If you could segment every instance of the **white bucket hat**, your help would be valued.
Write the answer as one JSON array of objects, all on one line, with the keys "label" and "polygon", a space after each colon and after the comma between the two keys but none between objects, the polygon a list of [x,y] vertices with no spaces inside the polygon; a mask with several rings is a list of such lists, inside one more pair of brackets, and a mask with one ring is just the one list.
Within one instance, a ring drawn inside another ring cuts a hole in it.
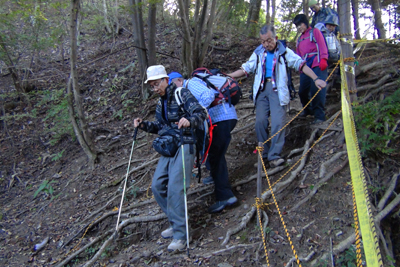
[{"label": "white bucket hat", "polygon": [[153,65],[155,66],[150,66],[147,70],[147,80],[143,83],[147,84],[149,80],[150,81],[155,80],[163,78],[168,78],[168,76],[164,66],[160,65]]}]

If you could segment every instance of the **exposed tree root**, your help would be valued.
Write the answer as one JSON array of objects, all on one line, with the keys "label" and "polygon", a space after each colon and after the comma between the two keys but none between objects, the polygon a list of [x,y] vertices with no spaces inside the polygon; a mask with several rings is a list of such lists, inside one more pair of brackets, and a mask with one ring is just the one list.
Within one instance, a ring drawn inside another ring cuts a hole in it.
[{"label": "exposed tree root", "polygon": [[[311,259],[315,254],[315,252],[313,251],[305,258],[300,258],[298,259],[302,262],[307,262],[311,260]],[[293,263],[296,261],[296,258],[294,257],[290,259],[288,263],[287,263],[285,267],[290,267],[292,264]]]},{"label": "exposed tree root", "polygon": [[256,246],[260,244],[260,242],[256,242],[258,243],[250,244],[242,244],[234,245],[230,247],[227,247],[227,248],[212,252],[211,254],[207,254],[202,257],[206,258],[209,258],[214,255],[220,254],[234,249],[241,248],[245,248],[252,247]]},{"label": "exposed tree root", "polygon": [[82,247],[78,250],[71,254],[65,259],[61,262],[54,267],[61,267],[65,265],[70,261],[76,257],[78,255],[86,250],[86,249],[95,244],[103,239],[113,231],[114,230],[109,230],[102,235],[98,237],[97,237],[89,243]]},{"label": "exposed tree root", "polygon": [[[229,241],[231,236],[237,233],[246,227],[251,218],[253,217],[256,212],[256,207],[253,206],[246,214],[242,219],[240,224],[236,227],[228,230],[225,238],[221,245],[221,246],[225,246]],[[287,186],[294,180],[297,175],[304,167],[307,157],[307,155],[302,158],[297,169],[291,172],[291,176],[286,180],[282,182],[277,183],[273,189],[274,191],[278,191],[283,189]],[[306,142],[303,151],[305,151],[303,154],[307,153],[311,143],[313,141],[318,130],[316,128],[311,134],[310,138]],[[271,194],[271,191],[269,190],[264,192],[261,197],[264,202]]]},{"label": "exposed tree root", "polygon": [[381,211],[385,205],[388,199],[392,194],[395,188],[397,181],[398,177],[400,174],[400,173],[396,173],[398,174],[394,174],[389,185],[389,186],[384,195],[380,200],[378,206],[378,211]]},{"label": "exposed tree root", "polygon": [[[394,199],[381,211],[374,217],[374,221],[376,225],[379,225],[381,220],[389,214],[395,208],[399,205],[400,201],[400,194],[398,194],[395,199]],[[333,255],[337,255],[350,247],[350,245],[354,243],[355,241],[355,233],[354,233],[349,236],[343,241],[333,248]],[[329,253],[325,253],[319,258],[312,261],[311,264],[313,266],[317,264],[319,260],[325,260],[329,257]],[[360,237],[362,235],[361,231],[360,233]]]},{"label": "exposed tree root", "polygon": [[380,87],[388,80],[393,76],[389,74],[388,74],[384,76],[376,83],[374,84],[369,84],[362,86],[361,86],[357,88],[357,92],[359,92],[359,93],[367,90]]},{"label": "exposed tree root", "polygon": [[340,151],[342,152],[337,152],[334,156],[325,162],[321,164],[319,175],[319,178],[321,178],[326,174],[326,170],[327,166],[338,160],[341,156],[347,154],[347,151]]},{"label": "exposed tree root", "polygon": [[331,172],[326,175],[324,179],[320,180],[314,187],[312,191],[310,192],[308,196],[303,199],[290,209],[288,212],[289,213],[294,211],[314,196],[320,187],[326,183],[329,179],[333,177],[333,176],[344,168],[348,162],[347,158],[346,161],[343,162]]}]

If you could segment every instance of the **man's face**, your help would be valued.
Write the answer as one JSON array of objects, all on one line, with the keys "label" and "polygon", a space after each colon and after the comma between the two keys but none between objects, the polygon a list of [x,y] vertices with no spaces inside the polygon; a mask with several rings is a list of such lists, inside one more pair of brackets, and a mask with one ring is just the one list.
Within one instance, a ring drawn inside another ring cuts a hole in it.
[{"label": "man's face", "polygon": [[168,78],[161,78],[163,79],[153,80],[148,82],[152,90],[153,91],[159,95],[162,96],[164,96],[166,92],[166,89],[168,85]]},{"label": "man's face", "polygon": [[331,24],[326,24],[325,26],[330,32],[334,32],[336,27],[335,25]]},{"label": "man's face", "polygon": [[185,81],[181,78],[176,78],[170,81],[173,83],[178,87],[183,87],[183,81]]},{"label": "man's face", "polygon": [[307,27],[305,23],[301,23],[296,27],[298,32],[302,34],[303,33],[307,30]]},{"label": "man's face", "polygon": [[320,9],[319,4],[315,4],[315,5],[310,6],[310,8],[313,12],[317,13],[319,10]]},{"label": "man's face", "polygon": [[269,31],[265,34],[260,34],[260,41],[264,48],[269,51],[273,51],[276,48],[277,38],[276,36],[274,37],[271,31]]}]

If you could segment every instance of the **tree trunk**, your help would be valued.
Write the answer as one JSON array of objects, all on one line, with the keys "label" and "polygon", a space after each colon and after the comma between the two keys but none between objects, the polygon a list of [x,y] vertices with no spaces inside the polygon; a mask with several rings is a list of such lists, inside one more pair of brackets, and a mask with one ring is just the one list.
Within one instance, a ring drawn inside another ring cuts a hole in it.
[{"label": "tree trunk", "polygon": [[191,21],[189,15],[189,1],[185,0],[178,0],[179,14],[181,21],[181,29],[183,33],[183,41],[181,59],[183,66],[183,74],[190,74],[193,70],[193,69],[203,65],[205,56],[211,41],[216,10],[216,0],[212,0],[211,5],[209,5],[211,0],[205,0],[202,5],[200,1],[196,0],[195,7],[195,12],[193,15],[194,20]]},{"label": "tree trunk", "polygon": [[259,16],[261,5],[261,0],[250,0],[250,6],[248,14],[247,23],[247,27],[249,31],[249,36],[256,36],[258,27],[259,20]]},{"label": "tree trunk", "polygon": [[352,14],[354,23],[354,27],[355,37],[357,39],[361,39],[361,36],[359,26],[359,14],[358,9],[359,4],[358,0],[351,0],[352,8]]},{"label": "tree trunk", "polygon": [[[146,52],[145,40],[144,35],[143,27],[142,8],[141,9],[142,1],[140,0],[129,0],[131,8],[131,15],[133,26],[134,37],[134,41],[136,48],[136,52],[138,57],[140,73],[141,80],[144,81],[146,73],[146,70],[148,66],[148,62]],[[142,86],[142,96],[144,100],[148,98],[149,94],[147,87]]]},{"label": "tree trunk", "polygon": [[[345,33],[351,33],[350,4],[350,0],[339,0],[338,5],[340,11],[339,15],[340,25],[340,29]],[[345,62],[345,65],[348,65],[352,71],[346,71],[347,82],[348,88],[350,92],[355,92],[356,87],[355,83],[355,79],[354,62]],[[347,42],[341,41],[341,46],[344,59],[345,58],[353,57],[353,48],[351,44]],[[352,102],[358,99],[356,93],[351,93],[350,97]],[[351,39],[353,38],[351,34],[350,36],[344,36],[344,38]]]},{"label": "tree trunk", "polygon": [[118,7],[119,9],[119,4],[118,0],[115,0],[115,12],[114,10],[115,14],[115,33],[118,34],[119,34],[120,27],[119,20],[119,14]]},{"label": "tree trunk", "polygon": [[110,25],[110,23],[108,19],[108,12],[107,7],[106,0],[103,0],[103,10],[105,26],[107,31],[107,33],[111,34],[112,32]]},{"label": "tree trunk", "polygon": [[[67,86],[69,101],[69,111],[74,130],[80,144],[87,155],[89,159],[89,162],[93,169],[97,156],[95,151],[90,132],[84,115],[81,95],[77,79],[78,79],[77,70],[77,25],[78,17],[80,6],[80,0],[72,0],[71,22],[70,26],[71,30],[70,32],[71,36],[70,44],[71,42],[71,56],[70,60],[71,70],[70,78]],[[75,114],[72,97],[72,90],[73,92],[77,114]],[[79,125],[75,120],[76,115],[79,122]]]},{"label": "tree trunk", "polygon": [[156,3],[150,1],[149,11],[148,16],[148,58],[149,66],[156,65],[156,48],[155,44],[156,34]]},{"label": "tree trunk", "polygon": [[0,45],[3,50],[5,53],[9,62],[6,62],[7,68],[9,71],[13,80],[14,85],[17,92],[22,93],[24,93],[24,90],[21,84],[17,71],[9,53],[8,52],[6,45],[1,35],[0,36]]},{"label": "tree trunk", "polygon": [[380,39],[384,39],[386,38],[386,34],[384,26],[382,19],[382,13],[379,0],[371,0],[371,8],[374,14],[375,24],[377,30],[378,38]]},{"label": "tree trunk", "polygon": [[302,0],[303,13],[307,18],[308,20],[309,18],[309,13],[308,0]]},{"label": "tree trunk", "polygon": [[270,1],[272,0],[266,0],[266,24],[270,24],[271,20],[270,5]]},{"label": "tree trunk", "polygon": [[276,12],[276,0],[272,0],[272,7],[271,5],[272,11],[271,10],[272,15],[271,20],[271,25],[274,25]]}]

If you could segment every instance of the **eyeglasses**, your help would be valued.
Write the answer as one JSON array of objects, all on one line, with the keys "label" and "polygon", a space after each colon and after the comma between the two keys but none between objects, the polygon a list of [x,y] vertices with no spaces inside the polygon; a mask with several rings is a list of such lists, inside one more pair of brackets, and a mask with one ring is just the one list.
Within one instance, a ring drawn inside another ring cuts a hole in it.
[{"label": "eyeglasses", "polygon": [[261,39],[260,38],[260,42],[263,44],[268,43],[272,44],[270,43],[274,43],[272,42],[276,39],[270,38],[265,40]]},{"label": "eyeglasses", "polygon": [[155,82],[151,85],[150,86],[153,91],[156,89],[154,88],[158,88],[164,79],[163,77],[159,82]]}]

